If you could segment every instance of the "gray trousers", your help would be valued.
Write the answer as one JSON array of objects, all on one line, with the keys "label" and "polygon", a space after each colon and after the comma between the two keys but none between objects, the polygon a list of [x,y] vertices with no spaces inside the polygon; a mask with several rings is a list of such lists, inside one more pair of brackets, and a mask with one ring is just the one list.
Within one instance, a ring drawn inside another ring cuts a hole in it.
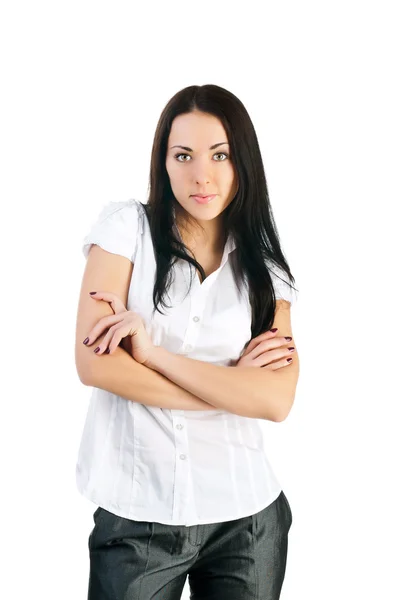
[{"label": "gray trousers", "polygon": [[90,572],[89,577],[88,600],[180,600],[187,576],[192,600],[279,600],[286,568],[288,541],[288,533],[292,523],[292,511],[285,495],[282,491],[277,499],[268,506],[254,515],[226,522],[188,526],[165,524],[132,520],[119,517],[100,507],[94,513],[94,527],[89,537]]}]

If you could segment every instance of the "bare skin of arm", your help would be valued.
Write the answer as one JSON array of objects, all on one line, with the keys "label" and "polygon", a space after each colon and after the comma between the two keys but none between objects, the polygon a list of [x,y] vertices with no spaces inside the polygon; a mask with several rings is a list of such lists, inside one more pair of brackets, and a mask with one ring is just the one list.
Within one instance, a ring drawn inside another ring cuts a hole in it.
[{"label": "bare skin of arm", "polygon": [[[296,351],[291,357],[293,362],[281,368],[273,369],[250,366],[239,366],[232,368],[219,366],[172,353],[161,347],[154,346],[149,359],[149,366],[217,408],[242,416],[262,419],[278,422],[284,420],[289,412],[294,400],[299,371],[299,359]],[[286,301],[277,302],[273,327],[293,338],[290,319],[290,303]],[[278,343],[282,342],[277,338]],[[287,352],[286,348],[282,350]]]},{"label": "bare skin of arm", "polygon": [[[140,364],[123,348],[118,346],[112,354],[96,356],[90,347],[83,346],[82,341],[94,324],[104,316],[112,314],[110,306],[106,303],[95,302],[89,295],[89,291],[96,289],[110,290],[118,296],[125,306],[133,265],[128,259],[105,251],[97,246],[93,246],[88,257],[82,286],[78,311],[76,345],[76,365],[80,380],[86,385],[101,388],[127,399],[147,405],[173,409],[194,410],[224,410],[236,414],[275,421],[283,420],[288,413],[294,397],[298,374],[298,359],[294,357],[294,363],[286,368],[275,371],[245,367],[232,368],[220,367],[171,353],[162,348],[157,347],[156,360],[152,368]],[[291,335],[289,303],[282,303],[276,310],[274,326],[284,329],[282,335]],[[96,340],[98,346],[104,334]]]},{"label": "bare skin of arm", "polygon": [[[108,303],[95,301],[89,296],[89,292],[99,288],[114,291],[126,306],[128,291],[132,275],[133,264],[126,258],[106,251],[94,244],[88,255],[81,287],[76,326],[75,359],[78,376],[84,385],[98,387],[132,401],[162,408],[192,410],[216,410],[216,408],[173,382],[161,374],[135,361],[132,357],[126,341],[124,339],[124,348],[120,346],[110,355],[96,356],[91,348],[87,347],[82,343],[88,332],[102,317],[113,314]],[[104,337],[105,333],[97,341],[98,345]]]}]

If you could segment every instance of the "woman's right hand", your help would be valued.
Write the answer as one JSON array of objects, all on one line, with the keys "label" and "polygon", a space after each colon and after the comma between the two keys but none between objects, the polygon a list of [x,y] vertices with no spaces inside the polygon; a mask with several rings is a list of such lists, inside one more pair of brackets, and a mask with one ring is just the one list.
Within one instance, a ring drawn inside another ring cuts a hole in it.
[{"label": "woman's right hand", "polygon": [[297,350],[289,350],[287,346],[293,341],[281,336],[277,336],[277,331],[273,333],[269,330],[252,339],[238,361],[235,366],[258,367],[262,367],[269,370],[276,370],[289,365],[292,361],[288,362],[287,358]]},{"label": "woman's right hand", "polygon": [[126,308],[120,298],[112,292],[98,291],[91,294],[91,298],[109,303],[114,313],[115,314],[101,318],[91,330],[83,343],[87,346],[91,345],[98,338],[106,331],[106,334],[94,351],[97,356],[114,351],[120,345],[123,339],[130,339],[122,347],[139,363],[149,366],[149,359],[154,349],[154,345],[150,337],[147,333],[143,320],[139,314]]}]

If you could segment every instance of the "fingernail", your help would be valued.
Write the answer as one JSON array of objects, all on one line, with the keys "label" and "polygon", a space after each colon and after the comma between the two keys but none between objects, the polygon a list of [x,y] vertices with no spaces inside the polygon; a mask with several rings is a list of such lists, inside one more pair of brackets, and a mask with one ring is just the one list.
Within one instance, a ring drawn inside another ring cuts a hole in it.
[{"label": "fingernail", "polygon": [[292,339],[292,337],[288,337],[290,336],[284,338],[288,341],[291,341]]},{"label": "fingernail", "polygon": [[272,328],[274,329],[269,330],[274,333],[275,332],[279,329],[277,328]]},{"label": "fingernail", "polygon": [[289,363],[292,362],[293,359],[291,358],[287,358],[287,362]]},{"label": "fingernail", "polygon": [[87,344],[89,342],[89,338],[87,337],[83,342],[83,344]]},{"label": "fingernail", "polygon": [[94,352],[97,353],[100,349],[100,347],[96,347],[98,348],[95,348]]},{"label": "fingernail", "polygon": [[109,354],[110,352],[109,346],[104,352],[104,354]]},{"label": "fingernail", "polygon": [[89,292],[90,296],[91,295],[97,294],[96,293],[94,290],[93,292]]}]

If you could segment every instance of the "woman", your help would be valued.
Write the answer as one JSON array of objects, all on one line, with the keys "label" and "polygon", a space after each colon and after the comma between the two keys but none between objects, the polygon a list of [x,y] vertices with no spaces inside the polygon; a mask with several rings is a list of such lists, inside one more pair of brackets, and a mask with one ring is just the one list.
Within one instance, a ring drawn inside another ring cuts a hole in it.
[{"label": "woman", "polygon": [[291,333],[290,306],[295,299],[290,282],[295,281],[282,252],[269,201],[263,165],[255,131],[245,107],[232,93],[216,85],[188,86],[170,99],[158,122],[152,149],[149,198],[146,205],[134,200],[107,203],[84,241],[83,251],[87,259],[78,308],[76,344],[76,365],[81,382],[93,388],[79,452],[76,473],[78,491],[98,506],[94,514],[95,525],[89,537],[90,567],[89,600],[180,600],[187,575],[194,599],[279,599],[287,558],[287,538],[292,519],[290,505],[270,466],[263,447],[262,419],[278,422],[285,419],[293,403],[300,366]]}]

